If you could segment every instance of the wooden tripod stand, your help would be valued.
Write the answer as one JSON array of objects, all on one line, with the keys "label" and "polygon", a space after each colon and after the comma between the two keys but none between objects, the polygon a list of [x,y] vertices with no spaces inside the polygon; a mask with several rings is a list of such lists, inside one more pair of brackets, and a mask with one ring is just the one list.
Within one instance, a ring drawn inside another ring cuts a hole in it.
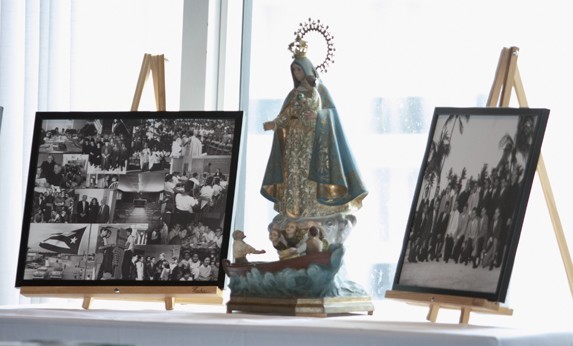
[{"label": "wooden tripod stand", "polygon": [[[488,107],[509,107],[512,88],[514,90],[520,107],[527,108],[528,105],[517,64],[517,59],[519,55],[519,47],[502,48],[494,81],[487,102]],[[543,191],[550,216],[558,245],[567,276],[572,297],[573,295],[573,265],[561,222],[557,209],[552,189],[542,155],[540,153],[537,167],[537,171],[540,183]]]},{"label": "wooden tripod stand", "polygon": [[[474,311],[495,314],[512,315],[513,311],[499,303],[476,298],[398,291],[387,291],[385,296],[389,298],[403,300],[409,303],[429,306],[429,312],[426,319],[435,323],[440,308],[460,309],[461,313],[459,322],[463,324],[469,323],[470,312]],[[517,65],[517,59],[519,52],[518,47],[502,48],[492,87],[487,102],[488,107],[508,107],[512,90],[515,90],[520,107],[528,107],[523,86]],[[570,256],[546,170],[543,159],[540,153],[537,168],[539,177],[551,218],[572,294],[573,294],[573,269]]]},{"label": "wooden tripod stand", "polygon": [[131,111],[137,111],[138,109],[145,83],[150,71],[152,74],[156,105],[157,111],[166,111],[166,104],[165,73],[164,62],[165,60],[164,55],[155,55],[145,54],[143,60],[131,108]]}]

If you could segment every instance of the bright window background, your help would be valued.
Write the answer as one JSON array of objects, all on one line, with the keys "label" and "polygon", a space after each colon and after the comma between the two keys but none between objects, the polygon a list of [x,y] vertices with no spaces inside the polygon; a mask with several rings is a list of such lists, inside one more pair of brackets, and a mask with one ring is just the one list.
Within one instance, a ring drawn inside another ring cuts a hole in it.
[{"label": "bright window background", "polygon": [[[5,196],[0,203],[0,268],[0,304],[12,304],[19,301],[18,291],[14,288],[25,191],[24,180],[28,173],[32,130],[36,111],[129,111],[132,101],[144,53],[163,54],[168,60],[165,64],[167,110],[179,110],[182,44],[183,0],[114,0],[35,1],[0,0],[0,103],[4,108],[2,131],[0,138],[0,195]],[[139,110],[156,110],[151,77],[144,89]]]},{"label": "bright window background", "polygon": [[[316,1],[294,0],[288,1],[254,0],[249,2],[252,7],[252,28],[246,62],[249,66],[246,108],[248,116],[245,222],[250,241],[255,247],[269,249],[266,260],[277,258],[267,238],[266,226],[275,214],[270,203],[258,193],[273,135],[262,131],[262,123],[275,117],[292,84],[289,70],[291,55],[287,48],[299,24],[311,17],[330,26],[336,49],[335,62],[322,78],[329,89],[339,110],[344,129],[370,194],[357,214],[358,223],[347,242],[346,263],[350,278],[362,284],[376,300],[381,298],[393,279],[392,267],[398,260],[434,106],[484,106],[492,84],[501,48],[516,45],[522,49],[518,62],[530,107],[551,108],[551,114],[543,151],[567,238],[570,244],[573,218],[569,213],[573,191],[571,179],[572,160],[564,158],[565,148],[573,147],[570,134],[573,103],[571,83],[573,79],[573,44],[566,33],[573,33],[573,22],[569,19],[573,3],[552,0],[539,4],[534,2],[489,0],[476,2],[448,0],[371,0],[352,3],[332,0]],[[512,306],[523,304],[527,312],[545,306],[546,298],[555,302],[572,302],[567,281],[542,193],[536,179],[531,196],[513,273],[508,302]],[[308,55],[316,66],[323,57],[323,43],[319,37],[308,34],[310,50],[321,47]],[[547,293],[537,308],[530,296],[543,291]],[[514,95],[511,106],[518,106]]]}]

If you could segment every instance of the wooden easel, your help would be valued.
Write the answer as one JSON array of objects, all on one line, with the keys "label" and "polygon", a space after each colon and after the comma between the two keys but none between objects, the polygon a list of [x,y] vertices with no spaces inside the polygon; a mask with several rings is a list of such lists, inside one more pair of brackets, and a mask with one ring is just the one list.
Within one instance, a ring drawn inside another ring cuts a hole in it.
[{"label": "wooden easel", "polygon": [[151,71],[153,79],[153,84],[157,111],[166,111],[166,98],[164,61],[165,61],[164,55],[155,55],[145,54],[143,60],[135,92],[132,103],[131,110],[133,112],[137,111],[138,109],[145,83],[150,71]]},{"label": "wooden easel", "polygon": [[[429,311],[427,317],[428,321],[435,322],[440,308],[461,309],[459,324],[469,324],[470,311],[506,315],[512,315],[513,310],[504,306],[500,303],[477,298],[398,291],[387,291],[384,297],[405,301],[409,303],[429,306]],[[514,47],[502,49],[493,83],[486,106],[491,107],[508,107],[512,89],[515,91],[520,107],[528,107],[526,98],[517,63],[520,48]],[[573,268],[568,248],[547,173],[542,156],[540,153],[537,167],[537,171],[544,194],[563,261],[572,295],[573,295]]]},{"label": "wooden easel", "polygon": [[[495,78],[487,102],[487,107],[508,107],[511,95],[511,90],[514,89],[520,107],[527,108],[528,105],[517,64],[517,60],[519,53],[519,47],[511,47],[509,48],[503,48],[500,56]],[[561,222],[557,209],[556,204],[542,155],[540,152],[537,168],[538,177],[543,191],[561,256],[565,269],[570,289],[571,294],[573,297],[573,265]]]},{"label": "wooden easel", "polygon": [[[57,286],[45,287],[41,286],[31,287],[23,286],[20,290],[20,294],[29,297],[83,298],[82,308],[89,309],[94,299],[145,301],[164,301],[166,310],[172,310],[176,301],[183,303],[212,304],[223,304],[222,291],[218,286],[99,286]],[[157,111],[166,111],[164,55],[155,55],[145,54],[143,60],[131,108],[134,113],[138,109],[144,86],[150,71],[153,77],[153,82]]]}]

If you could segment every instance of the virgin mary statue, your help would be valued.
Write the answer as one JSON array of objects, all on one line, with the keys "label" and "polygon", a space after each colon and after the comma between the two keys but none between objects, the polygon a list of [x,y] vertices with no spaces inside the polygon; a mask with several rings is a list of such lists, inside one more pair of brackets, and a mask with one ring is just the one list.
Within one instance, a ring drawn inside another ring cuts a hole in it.
[{"label": "virgin mary statue", "polygon": [[328,90],[321,80],[314,66],[304,53],[296,53],[290,67],[294,86],[287,96],[278,115],[274,120],[264,123],[264,130],[274,130],[274,136],[270,155],[264,177],[261,190],[262,195],[274,203],[274,208],[279,214],[288,218],[302,218],[323,217],[358,209],[367,193],[359,175],[340,124],[337,110]]},{"label": "virgin mary statue", "polygon": [[[279,261],[266,264],[262,262],[253,263],[247,267],[223,261],[223,266],[230,277],[231,299],[227,306],[234,306],[233,297],[239,297],[240,310],[262,305],[259,300],[241,299],[266,297],[273,298],[269,306],[270,312],[277,308],[277,299],[288,298],[288,302],[279,300],[281,306],[299,306],[298,298],[293,303],[292,298],[353,297],[343,303],[345,312],[366,310],[372,311],[373,307],[367,293],[357,284],[347,280],[339,273],[344,252],[343,243],[356,221],[352,211],[360,208],[362,200],[367,194],[352,157],[340,124],[337,110],[327,89],[319,78],[317,70],[306,56],[305,50],[294,50],[294,59],[290,66],[293,86],[275,119],[263,124],[265,130],[274,130],[274,138],[261,189],[262,195],[274,203],[274,208],[278,213],[268,227],[269,237],[279,256]],[[306,48],[306,43],[297,36],[298,47]],[[314,307],[326,311],[326,303],[320,302]]]}]

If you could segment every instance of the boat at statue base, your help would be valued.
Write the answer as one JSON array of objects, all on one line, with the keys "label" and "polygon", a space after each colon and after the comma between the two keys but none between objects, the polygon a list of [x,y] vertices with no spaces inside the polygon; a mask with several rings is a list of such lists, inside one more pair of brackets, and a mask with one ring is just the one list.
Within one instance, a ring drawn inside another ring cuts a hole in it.
[{"label": "boat at statue base", "polygon": [[227,260],[223,260],[222,265],[230,280],[229,287],[231,291],[231,296],[256,297],[263,298],[317,298],[366,296],[366,292],[357,284],[343,279],[339,275],[345,248],[340,244],[333,244],[325,252],[272,262],[253,262],[242,264],[233,264]]}]

